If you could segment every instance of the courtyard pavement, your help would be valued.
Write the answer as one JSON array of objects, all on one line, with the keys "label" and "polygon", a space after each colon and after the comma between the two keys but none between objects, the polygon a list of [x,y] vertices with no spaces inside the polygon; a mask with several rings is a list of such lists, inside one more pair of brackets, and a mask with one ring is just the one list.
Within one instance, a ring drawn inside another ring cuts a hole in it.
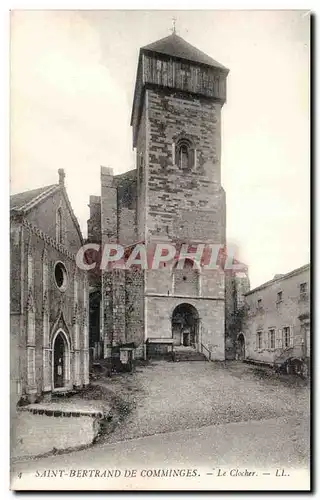
[{"label": "courtyard pavement", "polygon": [[261,369],[239,362],[214,363],[206,362],[183,362],[177,363],[162,361],[154,361],[148,365],[136,368],[133,374],[117,375],[104,382],[107,387],[118,393],[125,402],[128,415],[121,421],[112,434],[105,436],[105,442],[110,443],[145,436],[212,425],[259,420],[287,416],[298,416],[303,419],[308,419],[309,409],[309,389],[305,381],[291,376],[277,376],[270,370]]}]

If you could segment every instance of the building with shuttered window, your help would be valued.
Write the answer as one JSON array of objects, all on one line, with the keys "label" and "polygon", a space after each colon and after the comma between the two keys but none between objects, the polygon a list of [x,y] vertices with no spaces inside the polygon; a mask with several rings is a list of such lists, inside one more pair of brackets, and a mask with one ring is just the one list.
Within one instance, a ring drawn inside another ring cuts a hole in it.
[{"label": "building with shuttered window", "polygon": [[277,275],[271,280],[259,286],[245,294],[246,315],[242,331],[238,336],[238,340],[242,347],[241,352],[244,359],[271,364],[280,363],[290,358],[310,358],[310,265],[308,264],[284,275]]}]

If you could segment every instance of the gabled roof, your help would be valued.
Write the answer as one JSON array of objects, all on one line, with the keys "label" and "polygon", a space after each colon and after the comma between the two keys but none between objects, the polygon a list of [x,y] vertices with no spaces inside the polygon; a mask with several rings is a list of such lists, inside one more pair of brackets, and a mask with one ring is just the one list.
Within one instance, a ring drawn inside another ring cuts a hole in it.
[{"label": "gabled roof", "polygon": [[245,293],[246,296],[265,288],[272,284],[276,283],[291,277],[299,274],[309,269],[310,269],[310,264],[306,264],[285,274],[278,274],[272,279],[264,283]]},{"label": "gabled roof", "polygon": [[34,208],[38,206],[48,198],[60,190],[64,198],[70,214],[79,236],[82,245],[83,243],[83,238],[79,223],[74,213],[68,196],[64,184],[64,173],[62,169],[59,169],[59,177],[60,179],[59,184],[55,184],[15,194],[10,196],[10,212],[13,214],[25,214]]},{"label": "gabled roof", "polygon": [[29,204],[41,198],[49,191],[51,194],[52,188],[57,188],[56,184],[51,185],[35,189],[16,194],[10,196],[10,209],[16,209],[23,210]]},{"label": "gabled roof", "polygon": [[228,71],[227,68],[215,60],[186,41],[175,33],[168,36],[141,48],[142,51],[150,51],[169,56],[215,67]]}]

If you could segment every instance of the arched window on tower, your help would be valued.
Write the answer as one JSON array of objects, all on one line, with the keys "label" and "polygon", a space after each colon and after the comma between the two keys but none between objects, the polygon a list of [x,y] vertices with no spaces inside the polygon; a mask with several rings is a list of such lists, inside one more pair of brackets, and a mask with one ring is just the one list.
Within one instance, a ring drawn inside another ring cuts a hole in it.
[{"label": "arched window on tower", "polygon": [[188,139],[183,138],[178,141],[176,145],[175,158],[177,166],[182,170],[187,171],[185,170],[190,170],[194,167],[195,159],[195,151],[191,143]]},{"label": "arched window on tower", "polygon": [[180,149],[180,157],[179,159],[180,165],[179,165],[181,169],[187,169],[189,166],[189,154],[187,146],[183,144]]}]

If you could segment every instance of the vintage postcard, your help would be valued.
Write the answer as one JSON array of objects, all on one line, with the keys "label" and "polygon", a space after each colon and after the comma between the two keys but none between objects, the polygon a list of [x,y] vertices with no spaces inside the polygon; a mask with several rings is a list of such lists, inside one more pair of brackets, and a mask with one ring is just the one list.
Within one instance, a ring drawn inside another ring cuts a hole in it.
[{"label": "vintage postcard", "polygon": [[10,394],[11,451],[10,472],[12,490],[310,491],[310,356],[312,351],[310,317],[310,41],[310,12],[299,10],[206,10],[198,11],[132,10],[12,10],[10,16],[10,118],[11,138],[10,233]]}]

